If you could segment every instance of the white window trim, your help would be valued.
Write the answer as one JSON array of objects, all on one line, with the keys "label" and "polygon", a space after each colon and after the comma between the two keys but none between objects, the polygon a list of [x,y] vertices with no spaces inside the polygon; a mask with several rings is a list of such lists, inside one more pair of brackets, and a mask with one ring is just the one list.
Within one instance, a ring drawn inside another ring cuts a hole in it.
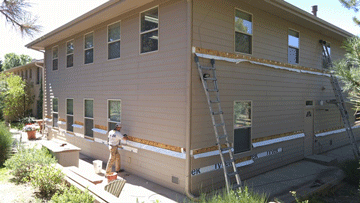
[{"label": "white window trim", "polygon": [[[121,33],[122,31],[121,26],[121,20],[117,21],[113,23],[107,25],[107,60],[109,61],[119,59],[121,58]],[[109,26],[110,26],[117,23],[120,23],[119,25],[120,27],[120,38],[117,40],[109,42]],[[109,59],[109,44],[111,44],[119,41],[120,43],[120,56],[116,58]]]},{"label": "white window trim", "polygon": [[[253,40],[254,26],[253,27],[254,23],[254,18],[252,13],[245,11],[241,9],[235,7],[233,21],[234,31],[233,35],[234,34],[233,38],[234,40],[234,51],[235,53],[239,53],[245,55],[249,55],[249,56],[253,55],[254,51],[253,46],[254,48],[253,44]],[[235,30],[235,24],[236,10],[243,12],[247,14],[251,15],[252,23],[252,34],[247,33],[238,31]],[[251,54],[247,53],[240,52],[236,51],[236,32],[244,34],[251,36]]]},{"label": "white window trim", "polygon": [[[109,118],[109,101],[120,101],[120,121],[121,123],[122,113],[122,103],[121,99],[107,99],[107,127],[109,127],[109,123],[117,123],[117,121],[111,121]],[[108,129],[108,131],[110,130],[112,129]]]},{"label": "white window trim", "polygon": [[68,105],[67,107],[67,101],[68,99],[72,99],[73,101],[73,108],[74,106],[74,98],[66,98],[65,101],[65,105],[66,109],[65,107],[66,121],[67,121],[66,124],[66,131],[68,131],[67,128],[68,126],[67,125],[68,119],[67,118],[68,116],[72,116],[74,119],[74,107],[73,110],[73,114],[69,114],[67,113],[67,109]]},{"label": "white window trim", "polygon": [[[235,154],[235,147],[233,144],[234,153],[234,155],[239,155],[245,153],[251,152],[253,150],[252,143],[252,136],[253,132],[252,128],[253,120],[253,101],[251,100],[234,100],[233,105],[233,120],[232,124],[233,128],[233,142],[234,144],[234,129],[235,131],[234,126],[235,121],[234,117],[235,118],[234,114],[235,110],[234,112],[234,107],[236,102],[250,102],[251,104],[251,124],[250,129],[251,127],[250,136],[250,150],[248,151],[246,151],[238,153]],[[243,128],[250,128],[248,127],[240,127]]]},{"label": "white window trim", "polygon": [[[95,36],[94,31],[91,31],[91,32],[85,33],[83,39],[84,39],[83,42],[84,42],[83,47],[83,64],[86,65],[93,64],[94,62],[95,51],[94,49],[95,45],[94,40]],[[85,61],[85,51],[87,50],[91,50],[89,49],[93,49],[93,62],[91,63],[85,63],[86,59]],[[86,40],[85,42],[86,38],[85,36],[89,34],[91,34],[92,32],[93,37],[93,46],[90,48],[85,48]]]},{"label": "white window trim", "polygon": [[[87,138],[93,139],[94,137],[94,136],[92,137],[88,136],[85,134],[86,132],[85,133],[86,129],[86,119],[92,119],[94,121],[94,114],[92,118],[90,117],[86,117],[85,114],[86,114],[85,107],[85,101],[88,100],[92,100],[93,102],[93,115],[94,113],[94,99],[92,98],[84,98],[83,101],[83,114],[84,120],[83,118],[84,124],[84,131],[83,133],[86,139]],[[94,122],[93,124],[92,128],[94,128]]]},{"label": "white window trim", "polygon": [[[59,46],[57,45],[55,46],[54,47],[53,45],[51,54],[52,56],[52,65],[51,63],[52,67],[52,71],[57,71],[59,70]],[[53,63],[53,61],[56,59],[57,59],[57,68],[58,69],[54,70]],[[53,51],[57,46],[57,57],[58,58],[54,58]]]},{"label": "white window trim", "polygon": [[[298,49],[299,54],[298,59],[298,63],[292,64],[295,65],[300,65],[300,31],[290,28],[288,28],[287,33],[287,43],[288,41],[287,48],[287,63],[291,64],[289,62],[289,50],[288,48],[290,47],[296,49]],[[298,47],[296,47],[289,45],[289,30],[291,30],[297,32],[299,35],[298,40],[299,38],[299,43]]]},{"label": "white window trim", "polygon": [[[54,98],[53,97],[51,101],[52,103],[51,114],[52,114],[52,122],[53,122],[52,126],[55,128],[59,128],[57,125],[57,127],[53,125],[55,124],[54,120],[54,116],[53,115],[56,114],[57,114],[59,120],[59,98],[58,97],[54,97]],[[53,102],[55,98],[56,100],[57,98],[58,104],[58,110],[56,113],[54,110],[54,106]]]},{"label": "white window trim", "polygon": [[[68,68],[73,68],[74,66],[74,59],[75,45],[75,40],[73,39],[66,41],[65,47],[66,45],[65,52],[66,57],[65,60],[66,62],[65,67]],[[67,53],[68,49],[68,45],[67,47],[68,42],[70,42],[73,41],[73,44],[74,48],[73,52],[69,54]],[[73,66],[68,67],[67,64],[67,58],[69,55],[73,55]]]},{"label": "white window trim", "polygon": [[[158,52],[160,49],[160,43],[159,45],[160,37],[160,10],[159,5],[152,7],[143,11],[139,13],[139,55],[143,55]],[[149,30],[142,32],[141,31],[141,14],[147,11],[154,9],[154,8],[158,8],[158,27],[154,29]],[[155,31],[157,30],[158,32],[158,49],[154,51],[144,52],[146,53],[141,53],[141,36],[144,34]]]}]

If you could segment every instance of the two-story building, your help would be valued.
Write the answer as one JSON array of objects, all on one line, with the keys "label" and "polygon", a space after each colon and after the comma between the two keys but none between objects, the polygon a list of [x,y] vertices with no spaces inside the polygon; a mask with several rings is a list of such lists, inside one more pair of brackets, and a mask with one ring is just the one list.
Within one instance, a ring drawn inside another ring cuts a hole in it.
[{"label": "two-story building", "polygon": [[122,132],[131,136],[121,153],[122,165],[127,172],[138,175],[179,192],[195,194],[224,185],[224,178],[206,98],[194,59],[196,54],[202,64],[209,64],[211,58],[215,60],[220,96],[228,135],[232,141],[237,164],[242,180],[302,159],[307,156],[320,153],[349,143],[343,129],[340,114],[335,105],[325,102],[334,98],[319,40],[325,40],[333,60],[342,58],[345,52],[341,47],[343,41],[352,34],[281,0],[261,0],[257,1],[237,0],[210,1],[206,0],[112,0],[102,5],[28,44],[28,48],[45,51],[45,66],[46,88],[44,98],[47,104],[45,111],[47,128],[58,138],[65,140],[81,148],[84,154],[106,161],[109,154],[106,144],[107,132],[120,120],[123,125]]}]

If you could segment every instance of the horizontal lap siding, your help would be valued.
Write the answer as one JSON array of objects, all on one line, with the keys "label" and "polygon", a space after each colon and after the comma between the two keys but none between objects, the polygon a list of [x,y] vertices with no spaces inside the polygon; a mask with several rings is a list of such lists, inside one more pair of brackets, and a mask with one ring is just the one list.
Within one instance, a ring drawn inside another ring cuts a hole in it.
[{"label": "horizontal lap siding", "polygon": [[[186,2],[177,0],[159,4],[159,51],[151,53],[139,55],[139,13],[157,5],[156,2],[145,6],[135,12],[129,13],[78,34],[73,37],[75,45],[74,58],[74,68],[65,68],[65,40],[55,44],[59,46],[59,71],[52,71],[51,47],[46,48],[47,81],[55,97],[59,97],[59,118],[66,118],[66,98],[74,98],[74,121],[84,122],[84,98],[94,99],[93,113],[94,117],[94,124],[108,127],[107,116],[107,99],[121,99],[121,119],[123,126],[122,132],[134,137],[179,147],[185,147],[186,101],[186,57],[187,48],[185,43],[187,39],[186,22]],[[176,190],[182,192],[184,187],[184,160],[140,149],[137,153],[122,151],[122,163],[128,171]],[[121,59],[107,60],[107,25],[121,19]],[[109,153],[105,145],[89,141],[76,137],[62,136],[81,148],[83,153],[107,161]],[[84,65],[84,34],[94,30],[94,63]],[[94,137],[106,140],[108,136],[94,131]],[[172,176],[179,177],[179,184],[171,183]],[[84,129],[74,128],[75,133],[84,134]],[[132,162],[126,162],[130,156]],[[49,93],[46,99],[50,102]]]}]

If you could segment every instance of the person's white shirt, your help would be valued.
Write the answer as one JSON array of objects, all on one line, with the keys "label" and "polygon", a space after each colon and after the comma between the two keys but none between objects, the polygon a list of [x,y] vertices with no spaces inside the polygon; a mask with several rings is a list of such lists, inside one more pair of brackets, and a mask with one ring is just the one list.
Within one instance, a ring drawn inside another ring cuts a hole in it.
[{"label": "person's white shirt", "polygon": [[124,136],[121,133],[121,132],[114,130],[110,130],[112,131],[109,131],[108,135],[109,145],[115,146],[116,145],[120,145],[121,143],[121,138],[122,140]]}]

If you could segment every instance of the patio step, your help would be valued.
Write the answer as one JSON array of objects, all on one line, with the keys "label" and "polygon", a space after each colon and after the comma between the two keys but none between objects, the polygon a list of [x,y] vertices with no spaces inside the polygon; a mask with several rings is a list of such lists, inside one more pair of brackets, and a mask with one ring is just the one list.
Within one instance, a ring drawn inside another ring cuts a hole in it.
[{"label": "patio step", "polygon": [[305,161],[306,160],[320,164],[328,166],[335,166],[337,163],[337,159],[332,157],[321,155],[313,155],[305,157]]}]

